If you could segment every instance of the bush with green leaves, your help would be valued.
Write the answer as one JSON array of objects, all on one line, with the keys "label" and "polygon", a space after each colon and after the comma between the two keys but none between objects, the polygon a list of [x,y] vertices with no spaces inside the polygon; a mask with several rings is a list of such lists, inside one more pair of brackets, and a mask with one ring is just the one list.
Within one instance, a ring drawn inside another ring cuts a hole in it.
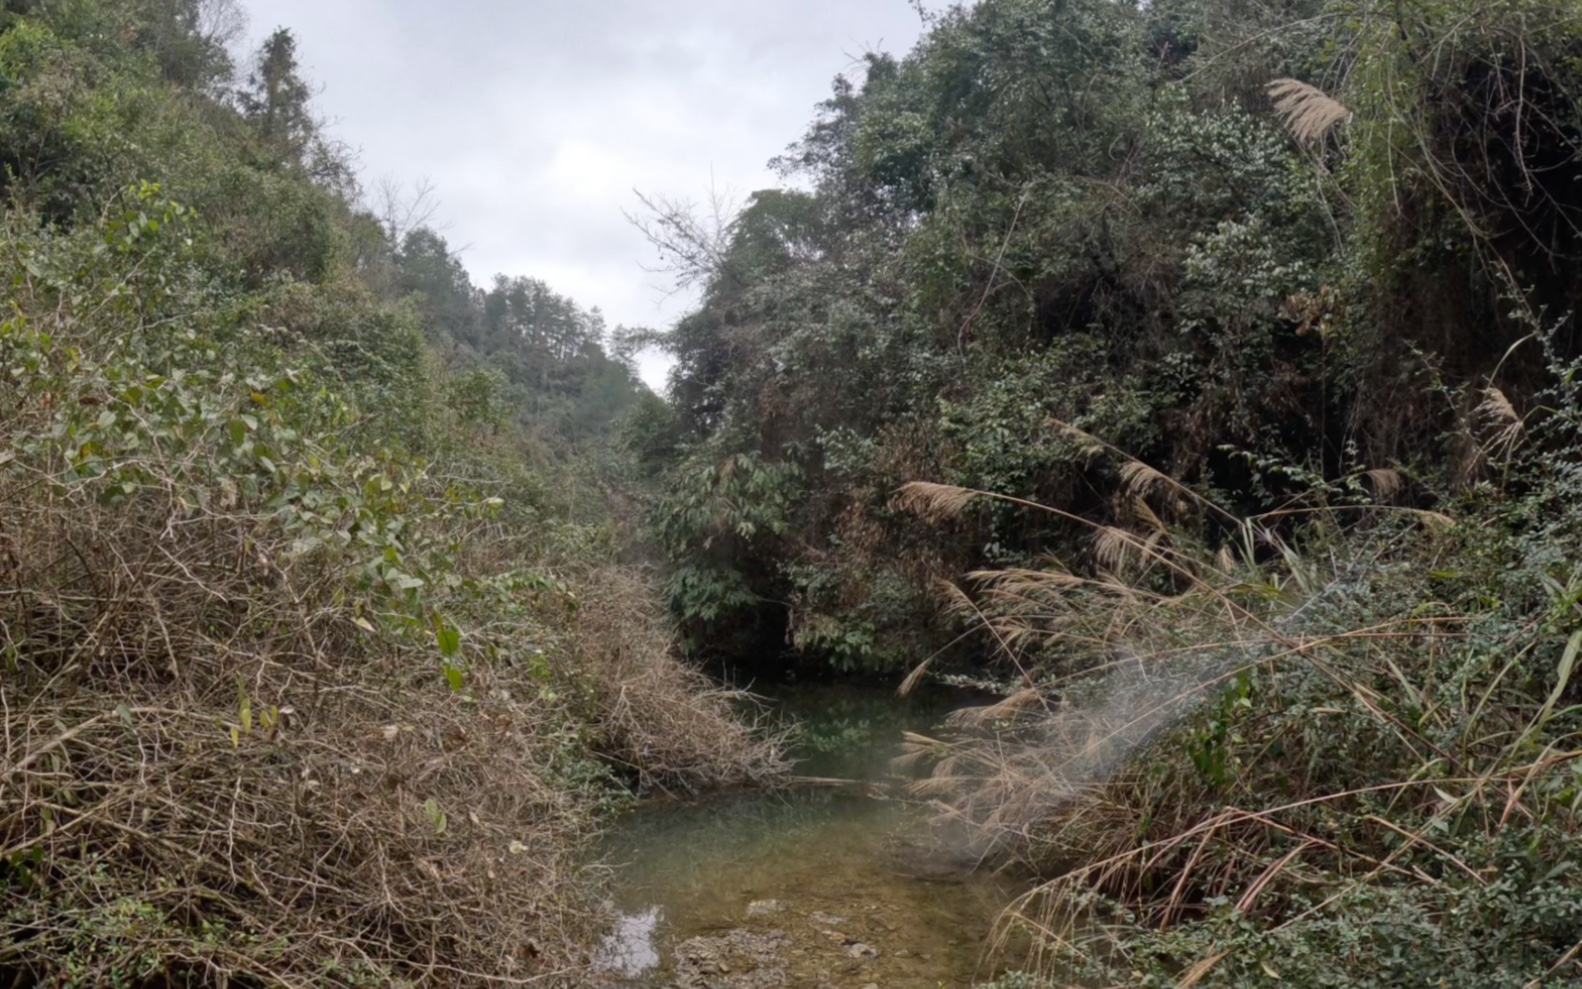
[{"label": "bush with green leaves", "polygon": [[[48,985],[494,985],[581,978],[605,913],[583,857],[601,822],[646,786],[682,790],[771,778],[784,769],[776,742],[742,722],[729,696],[677,661],[652,583],[619,564],[596,479],[570,455],[573,429],[527,436],[498,366],[437,351],[433,311],[385,275],[401,261],[385,231],[371,238],[332,142],[311,118],[287,33],[272,35],[259,70],[282,84],[231,93],[220,50],[193,31],[202,0],[8,4],[0,22],[1,272],[8,308],[0,317],[0,660],[4,665],[0,806],[0,979]],[[586,334],[550,356],[549,372],[616,368],[580,412],[585,438],[630,395],[630,373]]]}]

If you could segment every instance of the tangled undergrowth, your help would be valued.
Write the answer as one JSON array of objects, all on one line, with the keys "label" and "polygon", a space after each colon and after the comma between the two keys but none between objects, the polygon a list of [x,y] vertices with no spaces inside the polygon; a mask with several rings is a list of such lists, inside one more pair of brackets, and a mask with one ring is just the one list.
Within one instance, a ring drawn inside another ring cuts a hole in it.
[{"label": "tangled undergrowth", "polygon": [[204,224],[149,183],[119,194],[98,219],[66,231],[16,209],[6,215],[0,270],[11,304],[0,330],[0,781],[0,978],[17,986],[373,986],[579,984],[604,917],[581,859],[601,823],[637,786],[700,787],[769,779],[784,769],[777,742],[738,719],[730,700],[680,663],[646,577],[610,562],[595,526],[566,521],[520,461],[469,441],[414,328],[349,282],[237,292],[223,257],[206,251]]},{"label": "tangled undergrowth", "polygon": [[[1005,701],[964,713],[938,738],[911,736],[910,761],[931,760],[935,767],[916,789],[972,828],[982,849],[1019,860],[1052,878],[1015,904],[1002,923],[1002,936],[1033,935],[1033,968],[1057,985],[1572,986],[1582,981],[1582,690],[1575,675],[1582,639],[1574,471],[1577,409],[1568,383],[1547,396],[1554,404],[1511,420],[1485,433],[1505,453],[1500,484],[1481,488],[1455,515],[1391,508],[1381,499],[1347,510],[1316,503],[1237,522],[1189,489],[1133,460],[1121,465],[1130,484],[1133,528],[1099,527],[1094,550],[1106,569],[1096,578],[1057,567],[978,574],[956,604],[1020,665]],[[935,518],[958,514],[986,495],[938,485],[910,485],[902,502]],[[1189,535],[1206,512],[1227,524],[1224,548],[1212,553]],[[1511,421],[1529,453],[1512,450]],[[1490,394],[1486,412],[1510,408]]]}]

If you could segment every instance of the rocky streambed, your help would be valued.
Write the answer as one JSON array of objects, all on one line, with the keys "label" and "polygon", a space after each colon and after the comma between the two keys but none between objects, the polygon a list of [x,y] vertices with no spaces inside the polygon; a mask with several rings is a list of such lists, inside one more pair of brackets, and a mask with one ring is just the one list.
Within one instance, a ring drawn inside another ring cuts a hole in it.
[{"label": "rocky streambed", "polygon": [[820,911],[801,912],[776,899],[751,902],[744,925],[715,935],[697,935],[676,945],[669,985],[675,989],[781,989],[787,987],[880,989],[886,986],[931,986],[939,984],[941,966],[934,961],[937,952],[947,961],[957,960],[963,943],[920,943],[908,937],[882,906],[869,905],[852,918]]},{"label": "rocky streambed", "polygon": [[[992,978],[996,970],[986,951],[996,917],[1021,887],[1011,880],[972,871],[970,859],[929,833],[925,816],[903,801],[881,798],[889,786],[807,787],[777,794],[744,794],[692,803],[656,804],[636,812],[611,836],[606,852],[616,867],[615,905],[622,919],[606,940],[601,957],[613,985],[658,989],[877,989],[969,987]],[[844,687],[840,694],[806,697],[793,709],[808,712],[807,736],[817,743],[802,770],[812,775],[868,781],[886,780],[900,727],[924,731],[948,709],[949,695],[903,705],[886,690],[858,705]]]}]

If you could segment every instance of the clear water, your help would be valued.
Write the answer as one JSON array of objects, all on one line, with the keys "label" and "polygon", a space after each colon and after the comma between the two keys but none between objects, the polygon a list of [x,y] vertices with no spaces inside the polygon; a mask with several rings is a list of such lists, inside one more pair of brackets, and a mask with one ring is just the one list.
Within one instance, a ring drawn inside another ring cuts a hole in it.
[{"label": "clear water", "polygon": [[941,690],[903,701],[888,690],[842,687],[781,690],[776,702],[804,724],[802,775],[859,780],[856,786],[806,786],[783,793],[733,795],[691,804],[652,804],[629,815],[609,838],[605,852],[617,868],[615,894],[622,920],[603,945],[602,961],[631,986],[667,986],[675,980],[676,948],[691,938],[744,931],[777,937],[776,961],[786,972],[758,982],[728,970],[708,985],[967,987],[991,977],[984,950],[997,914],[1016,891],[1011,883],[918,853],[919,810],[889,797],[891,765],[902,728],[926,732],[965,697]]}]

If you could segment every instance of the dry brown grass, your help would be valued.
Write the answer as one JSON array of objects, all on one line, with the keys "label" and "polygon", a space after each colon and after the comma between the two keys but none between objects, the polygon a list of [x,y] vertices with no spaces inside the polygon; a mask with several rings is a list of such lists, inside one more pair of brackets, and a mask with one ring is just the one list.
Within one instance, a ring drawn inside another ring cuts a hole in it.
[{"label": "dry brown grass", "polygon": [[[1445,824],[1492,835],[1513,820],[1577,823],[1573,812],[1544,796],[1582,755],[1575,735],[1557,737],[1540,751],[1530,743],[1554,719],[1559,699],[1570,689],[1582,634],[1572,636],[1547,701],[1537,708],[1489,703],[1504,674],[1455,699],[1435,685],[1434,657],[1461,648],[1471,618],[1426,610],[1362,628],[1307,628],[1301,615],[1319,598],[1346,592],[1349,570],[1343,565],[1297,593],[1274,596],[1251,568],[1175,595],[1115,594],[1105,583],[1025,570],[977,577],[997,641],[1053,644],[1063,660],[1038,665],[1038,685],[955,719],[939,737],[909,736],[907,763],[935,767],[914,791],[971,833],[974,851],[1017,857],[1050,879],[1017,902],[1002,919],[1001,948],[1033,932],[1033,968],[1048,969],[1101,946],[1078,944],[1082,937],[1102,941],[1106,927],[1087,911],[1100,891],[1135,921],[1166,928],[1199,914],[1206,900],[1225,897],[1242,913],[1289,925],[1372,881],[1437,883],[1421,866],[1424,858],[1481,886],[1488,881],[1435,842]],[[1304,889],[1322,906],[1293,910],[1293,889]],[[1520,655],[1525,628],[1497,656]],[[1238,610],[1230,598],[1268,602]],[[1420,712],[1410,722],[1395,713],[1403,707]]]},{"label": "dry brown grass", "polygon": [[525,671],[510,663],[476,664],[465,692],[451,692],[432,661],[363,631],[340,602],[345,574],[327,557],[293,557],[285,536],[244,505],[189,512],[157,489],[116,510],[101,509],[87,488],[44,497],[15,475],[0,491],[0,513],[8,533],[0,606],[9,670],[2,690],[4,774],[0,779],[0,858],[15,864],[8,871],[0,962],[8,971],[87,985],[123,972],[141,979],[186,972],[208,985],[236,981],[305,986],[398,976],[420,984],[523,983],[575,970],[595,912],[577,894],[579,836],[592,829],[587,803],[550,773],[566,715]]},{"label": "dry brown grass", "polygon": [[[703,787],[766,779],[783,770],[778,748],[741,721],[731,699],[675,660],[648,585],[628,571],[590,568],[572,580],[582,606],[570,613],[558,593],[513,593],[508,600],[449,598],[447,612],[464,630],[465,686],[453,691],[442,674],[432,631],[360,606],[376,599],[356,590],[357,551],[323,547],[299,553],[275,513],[221,481],[202,507],[191,501],[193,475],[175,464],[157,465],[171,483],[146,485],[119,507],[100,505],[101,484],[69,482],[57,464],[21,458],[0,472],[0,846],[0,976],[30,985],[167,984],[306,986],[579,985],[602,918],[582,856],[600,824],[597,749],[650,785]],[[489,567],[499,552],[462,553],[460,566]],[[464,543],[487,533],[454,531]]]},{"label": "dry brown grass", "polygon": [[[1004,702],[957,717],[934,736],[908,735],[903,763],[934,768],[913,790],[969,833],[974,852],[1015,858],[1050,878],[1006,912],[1000,947],[1032,933],[1034,970],[1115,951],[1096,902],[1125,916],[1116,936],[1177,925],[1221,901],[1272,925],[1293,925],[1379,879],[1434,887],[1442,870],[1481,886],[1489,880],[1438,843],[1437,834],[1493,836],[1513,821],[1546,821],[1576,833],[1576,811],[1549,798],[1582,754],[1576,733],[1552,733],[1562,696],[1570,696],[1582,633],[1571,636],[1546,699],[1520,696],[1507,676],[1535,647],[1532,622],[1489,623],[1486,616],[1450,611],[1426,576],[1454,550],[1453,523],[1435,514],[1374,504],[1350,528],[1320,506],[1240,521],[1226,546],[1205,548],[1151,511],[1134,513],[1142,532],[1088,522],[1096,535],[1093,577],[1055,567],[978,573],[949,597],[953,612],[1016,662]],[[1041,509],[1029,502],[931,485],[910,485],[902,502],[933,518],[985,497]],[[1179,490],[1180,485],[1132,460],[1122,474],[1129,498]],[[1377,503],[1400,493],[1405,480],[1394,470],[1363,473]],[[1186,982],[1204,980],[1227,954],[1180,959]],[[1490,396],[1482,415],[1502,430],[1521,420]],[[1313,528],[1283,537],[1267,525],[1297,516]],[[1226,512],[1182,491],[1181,498],[1225,519]]]},{"label": "dry brown grass", "polygon": [[573,625],[579,666],[587,677],[595,698],[594,720],[602,754],[636,774],[640,788],[689,791],[780,783],[788,768],[784,734],[769,730],[768,721],[750,721],[754,698],[740,691],[723,689],[708,676],[680,659],[674,647],[673,630],[649,574],[635,568],[603,567],[589,573],[575,583],[580,606]]}]

